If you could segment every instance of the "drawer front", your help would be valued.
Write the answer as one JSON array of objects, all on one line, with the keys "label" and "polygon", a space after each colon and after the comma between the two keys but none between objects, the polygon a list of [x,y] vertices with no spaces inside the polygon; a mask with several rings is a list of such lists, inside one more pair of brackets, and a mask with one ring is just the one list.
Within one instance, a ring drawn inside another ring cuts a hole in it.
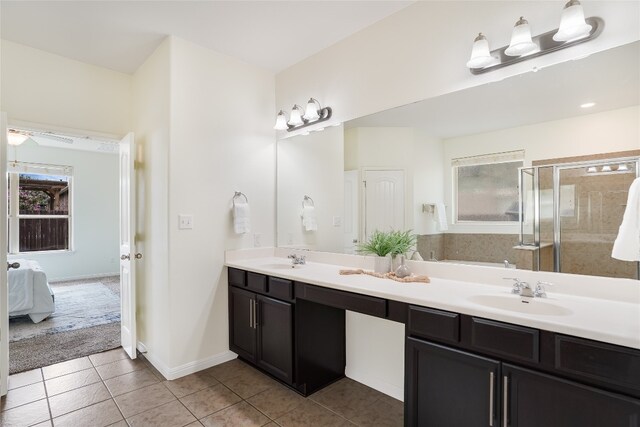
[{"label": "drawer front", "polygon": [[469,345],[473,348],[509,358],[534,363],[539,363],[539,331],[535,329],[503,323],[475,317],[470,317],[469,340]]},{"label": "drawer front", "polygon": [[266,293],[267,289],[267,276],[260,274],[251,272],[247,272],[247,288],[257,292]]},{"label": "drawer front", "polygon": [[607,383],[618,386],[627,387],[640,392],[640,351],[618,346],[558,334],[555,338],[555,368],[560,371]]},{"label": "drawer front", "polygon": [[457,343],[460,339],[460,315],[456,313],[416,306],[410,306],[409,311],[409,334],[413,336],[424,338]]},{"label": "drawer front", "polygon": [[273,297],[278,299],[292,301],[294,298],[293,285],[292,281],[273,277],[268,277],[268,294]]},{"label": "drawer front", "polygon": [[235,286],[242,287],[246,287],[246,271],[228,267],[228,276],[229,284]]},{"label": "drawer front", "polygon": [[387,302],[385,299],[320,287],[318,286],[296,283],[296,297],[342,309],[384,318],[387,316]]}]

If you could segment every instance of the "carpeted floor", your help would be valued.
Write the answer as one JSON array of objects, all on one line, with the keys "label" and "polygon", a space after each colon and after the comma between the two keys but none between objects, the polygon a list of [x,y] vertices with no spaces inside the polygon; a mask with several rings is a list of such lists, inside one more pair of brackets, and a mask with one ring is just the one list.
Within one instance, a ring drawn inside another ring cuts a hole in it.
[{"label": "carpeted floor", "polygon": [[111,277],[97,280],[65,282],[50,284],[56,296],[56,312],[46,320],[37,324],[32,323],[28,317],[10,318],[10,342],[9,346],[10,374],[16,373],[120,347],[120,309],[119,292],[120,288],[119,277]]}]

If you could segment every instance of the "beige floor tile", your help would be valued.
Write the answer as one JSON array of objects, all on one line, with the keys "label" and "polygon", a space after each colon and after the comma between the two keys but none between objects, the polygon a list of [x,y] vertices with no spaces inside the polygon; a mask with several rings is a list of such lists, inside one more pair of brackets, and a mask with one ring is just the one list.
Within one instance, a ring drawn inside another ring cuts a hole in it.
[{"label": "beige floor tile", "polygon": [[172,393],[161,383],[149,386],[118,396],[114,398],[117,404],[125,418],[129,418],[133,416],[169,402],[176,399]]},{"label": "beige floor tile", "polygon": [[200,427],[204,426],[198,421],[194,421],[196,422],[191,423],[184,427]]},{"label": "beige floor tile", "polygon": [[115,349],[91,355],[88,357],[94,366],[98,366],[114,362],[119,360],[124,359],[129,357],[122,347]]},{"label": "beige floor tile", "polygon": [[48,420],[43,422],[32,426],[33,427],[52,427],[53,425],[51,420]]},{"label": "beige floor tile", "polygon": [[52,396],[101,381],[99,376],[94,368],[76,372],[51,379],[45,381],[48,396]]},{"label": "beige floor tile", "polygon": [[354,416],[370,406],[385,395],[362,384],[348,378],[344,378],[312,395],[311,399],[350,420]]},{"label": "beige floor tile", "polygon": [[254,369],[243,371],[240,375],[239,375],[222,382],[235,393],[245,399],[255,395],[278,385],[276,381]]},{"label": "beige floor tile", "polygon": [[349,418],[353,423],[363,427],[402,427],[404,423],[404,407],[402,402],[392,398],[386,397],[378,400],[367,408],[361,410],[356,414]]},{"label": "beige floor tile", "polygon": [[214,366],[206,370],[206,372],[210,373],[219,381],[224,383],[227,380],[234,377],[239,375],[243,372],[254,369],[244,362],[239,359],[235,359],[230,361]]},{"label": "beige floor tile", "polygon": [[42,400],[14,408],[0,413],[0,425],[4,427],[18,427],[29,426],[43,422],[50,419],[49,409],[46,398]]},{"label": "beige floor tile", "polygon": [[127,419],[128,422],[131,427],[181,427],[198,420],[178,401],[174,401],[142,413]]},{"label": "beige floor tile", "polygon": [[104,401],[53,419],[54,427],[78,427],[82,426],[101,427],[110,425],[117,422],[123,418],[115,403],[112,399]]},{"label": "beige floor tile", "polygon": [[244,401],[219,411],[201,420],[201,423],[206,427],[260,427],[270,422],[271,420],[248,403]]},{"label": "beige floor tile", "polygon": [[7,395],[0,400],[0,410],[6,410],[29,403],[46,398],[46,395],[43,382],[37,383],[25,386],[8,391]]},{"label": "beige floor tile", "polygon": [[138,359],[128,359],[128,358],[113,362],[103,365],[97,366],[96,369],[103,380],[106,380],[114,377],[145,368],[144,362]]},{"label": "beige floor tile", "polygon": [[283,416],[275,420],[278,425],[285,427],[339,427],[354,426],[350,422],[336,414],[310,400],[305,400],[302,404],[297,407]]},{"label": "beige floor tile", "polygon": [[158,383],[159,381],[156,376],[152,374],[147,368],[135,371],[104,381],[112,396],[116,396],[154,384]]},{"label": "beige floor tile", "polygon": [[10,375],[8,381],[9,381],[8,386],[9,390],[43,381],[42,372],[40,368],[12,375]]},{"label": "beige floor tile", "polygon": [[43,374],[45,380],[64,375],[82,370],[91,368],[92,365],[88,357],[83,357],[81,358],[75,359],[63,362],[42,368]]},{"label": "beige floor tile", "polygon": [[100,382],[69,391],[64,393],[49,397],[49,402],[51,413],[54,418],[73,411],[110,399],[111,396],[104,384]]},{"label": "beige floor tile", "polygon": [[148,369],[161,381],[165,381],[167,380],[148,360],[141,358],[145,364],[147,368]]},{"label": "beige floor tile", "polygon": [[180,398],[206,388],[217,384],[219,382],[210,373],[202,371],[204,372],[199,372],[174,380],[164,382],[165,386],[177,397]]},{"label": "beige floor tile", "polygon": [[129,427],[129,425],[124,419],[112,424],[111,424],[107,427]]},{"label": "beige floor tile", "polygon": [[305,399],[294,391],[290,390],[283,386],[278,385],[247,399],[248,402],[270,418],[275,419],[283,415],[292,410],[302,403],[303,403]]},{"label": "beige floor tile", "polygon": [[179,400],[199,419],[232,405],[241,401],[242,399],[222,384],[218,384],[214,386],[189,395]]}]

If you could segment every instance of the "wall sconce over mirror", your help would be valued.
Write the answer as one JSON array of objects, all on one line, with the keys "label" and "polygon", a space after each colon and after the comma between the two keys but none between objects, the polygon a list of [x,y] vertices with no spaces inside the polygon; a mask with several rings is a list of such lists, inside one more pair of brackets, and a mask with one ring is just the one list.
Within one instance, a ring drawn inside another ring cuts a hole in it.
[{"label": "wall sconce over mirror", "polygon": [[286,130],[290,132],[325,121],[331,118],[332,114],[332,110],[331,107],[322,107],[318,100],[314,98],[310,98],[304,110],[300,105],[296,104],[292,107],[289,119],[287,119],[286,113],[282,110],[279,111],[274,128],[276,130]]},{"label": "wall sconce over mirror", "polygon": [[578,0],[570,0],[564,7],[561,16],[559,28],[537,36],[532,37],[529,22],[522,16],[515,24],[509,46],[490,51],[488,39],[482,32],[475,38],[470,59],[466,64],[472,74],[480,74],[576,45],[594,39],[599,36],[603,29],[605,23],[601,18],[595,17],[585,18],[582,6]]}]

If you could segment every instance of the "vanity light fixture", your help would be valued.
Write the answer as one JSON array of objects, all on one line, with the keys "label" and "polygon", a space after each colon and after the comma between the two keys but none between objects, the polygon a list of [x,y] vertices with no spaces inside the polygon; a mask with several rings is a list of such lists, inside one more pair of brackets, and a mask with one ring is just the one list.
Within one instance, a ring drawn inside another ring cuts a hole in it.
[{"label": "vanity light fixture", "polygon": [[511,40],[509,47],[505,49],[504,53],[508,56],[522,56],[531,54],[539,50],[538,45],[532,41],[531,30],[528,21],[521,16],[519,20],[516,23],[513,29]]},{"label": "vanity light fixture", "polygon": [[30,136],[29,134],[13,129],[8,129],[7,136],[7,141],[9,145],[18,146],[25,142]]},{"label": "vanity light fixture", "polygon": [[586,102],[588,103],[581,104],[580,107],[584,109],[590,108],[596,105],[596,103],[594,102]]},{"label": "vanity light fixture", "polygon": [[599,36],[604,26],[604,20],[598,17],[590,17],[585,19],[582,6],[578,0],[570,0],[564,7],[561,18],[560,28],[532,37],[529,22],[522,17],[517,21],[512,33],[510,44],[501,48],[489,51],[487,39],[481,32],[474,42],[471,58],[466,64],[472,74],[476,75],[497,69],[559,50],[592,40]]},{"label": "vanity light fixture", "polygon": [[304,110],[300,105],[296,104],[292,108],[288,121],[286,113],[282,110],[279,111],[274,128],[276,130],[282,130],[293,131],[328,120],[332,115],[332,109],[329,107],[322,107],[318,101],[314,98],[310,98]]}]

